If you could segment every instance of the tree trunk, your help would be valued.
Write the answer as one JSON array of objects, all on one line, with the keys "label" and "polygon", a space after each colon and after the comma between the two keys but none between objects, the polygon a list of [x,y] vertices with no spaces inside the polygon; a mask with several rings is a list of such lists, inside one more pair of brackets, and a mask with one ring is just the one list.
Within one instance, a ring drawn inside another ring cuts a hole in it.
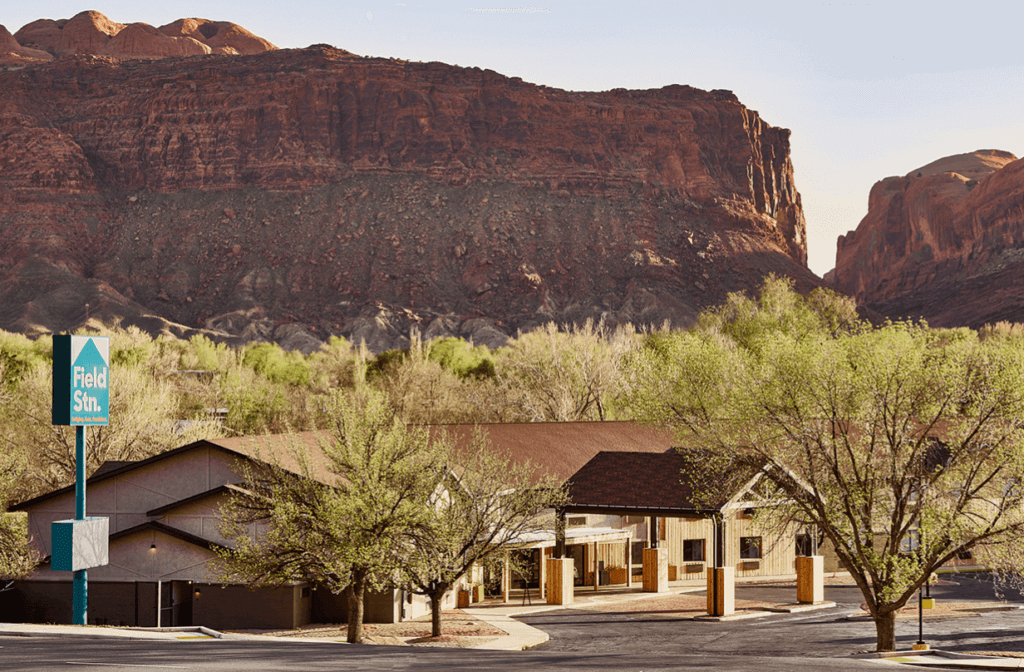
[{"label": "tree trunk", "polygon": [[440,584],[429,594],[431,605],[432,638],[441,636],[442,632],[441,601],[448,588],[448,584]]},{"label": "tree trunk", "polygon": [[896,648],[896,642],[895,629],[897,609],[894,609],[885,613],[875,614],[874,619],[876,629],[877,643],[876,650],[881,652],[884,651],[894,651]]},{"label": "tree trunk", "polygon": [[364,597],[367,574],[365,570],[353,570],[348,601],[348,612],[347,639],[348,643],[361,643],[363,634]]}]

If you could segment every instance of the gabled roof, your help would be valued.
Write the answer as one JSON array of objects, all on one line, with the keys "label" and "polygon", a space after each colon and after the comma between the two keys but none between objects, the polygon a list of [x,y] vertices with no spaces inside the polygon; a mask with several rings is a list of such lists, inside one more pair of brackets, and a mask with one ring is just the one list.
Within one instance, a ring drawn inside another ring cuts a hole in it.
[{"label": "gabled roof", "polygon": [[[625,451],[645,453],[661,453],[671,448],[673,439],[671,432],[631,422],[560,422],[556,423],[513,423],[434,425],[426,427],[432,433],[448,433],[459,447],[466,448],[471,444],[475,432],[479,430],[486,432],[490,445],[518,463],[529,462],[536,467],[536,477],[553,476],[563,482],[600,451]],[[331,470],[319,443],[320,432],[301,432],[296,434],[266,435],[200,440],[139,461],[123,463],[106,463],[86,481],[89,486],[197,448],[212,448],[243,459],[275,463],[292,472],[302,474],[303,470],[294,454],[293,447],[304,447],[313,479],[330,485],[337,482],[337,477]],[[12,506],[10,510],[21,510],[55,497],[73,492],[75,485],[69,485]]]},{"label": "gabled roof", "polygon": [[471,443],[475,431],[481,430],[485,432],[492,448],[502,451],[514,462],[521,463],[528,461],[537,468],[536,477],[551,476],[564,482],[598,453],[605,451],[643,453],[663,453],[672,447],[674,436],[671,432],[632,422],[550,422],[546,423],[512,423],[435,425],[429,427],[431,432],[447,432],[456,442],[458,448],[467,448]]},{"label": "gabled roof", "polygon": [[645,515],[668,516],[687,514],[706,515],[720,511],[736,495],[745,490],[755,473],[734,474],[722,478],[720,483],[709,483],[707,492],[697,493],[682,477],[682,472],[691,463],[692,457],[671,451],[659,454],[619,452],[600,452],[569,478],[570,504],[564,508],[571,512],[603,512],[621,515]]},{"label": "gabled roof", "polygon": [[114,533],[109,536],[109,541],[114,541],[145,530],[152,530],[160,532],[179,539],[191,544],[213,551],[219,548],[223,548],[223,545],[156,521],[149,521]]},{"label": "gabled roof", "polygon": [[175,501],[148,511],[144,515],[151,516],[158,516],[172,511],[180,507],[223,493],[245,493],[245,489],[233,484],[226,484],[217,487],[180,500]]},{"label": "gabled roof", "polygon": [[[235,457],[250,460],[276,461],[286,469],[301,473],[299,466],[289,450],[293,442],[288,434],[265,437],[247,437],[236,439],[199,440],[158,454],[142,460],[130,462],[106,462],[91,476],[87,479],[87,487],[129,472],[199,448],[211,448]],[[314,475],[323,475],[327,482],[333,482],[327,469],[315,467],[324,461],[316,457],[319,453],[315,439],[315,433],[307,432],[297,435],[298,440],[311,448],[310,453],[314,458]],[[66,494],[75,492],[73,484],[19,503],[8,508],[12,511],[23,510],[41,502]]]},{"label": "gabled roof", "polygon": [[[114,466],[109,462],[105,463],[91,476],[86,480],[87,486],[95,484],[120,475],[132,470],[161,461],[197,448],[213,448],[229,452],[225,448],[207,440],[201,440],[173,449],[169,450],[139,461],[119,463],[121,466]],[[73,484],[19,503],[10,507],[11,511],[21,510],[55,497],[73,492],[75,487]]]},{"label": "gabled roof", "polygon": [[[158,531],[204,549],[212,551],[224,547],[223,545],[156,521],[148,521],[138,525],[110,534],[108,540],[113,541],[127,537],[140,532],[148,530]],[[40,564],[47,564],[51,561],[52,555],[48,555],[40,560]]]}]

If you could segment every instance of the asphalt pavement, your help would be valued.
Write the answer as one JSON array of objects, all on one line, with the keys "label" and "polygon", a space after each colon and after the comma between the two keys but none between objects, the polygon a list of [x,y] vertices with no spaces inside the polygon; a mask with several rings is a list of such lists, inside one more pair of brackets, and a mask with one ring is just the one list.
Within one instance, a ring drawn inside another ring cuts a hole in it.
[{"label": "asphalt pavement", "polygon": [[562,670],[579,671],[650,672],[658,670],[706,670],[774,672],[828,670],[878,670],[878,664],[859,661],[756,656],[746,657],[713,654],[684,656],[668,653],[653,653],[637,650],[627,653],[545,652],[541,651],[507,652],[450,649],[279,642],[244,642],[216,640],[149,643],[135,640],[83,640],[0,637],[0,670],[16,670],[20,672],[152,672],[182,670],[221,672],[287,671],[294,672],[393,670],[420,672],[443,670],[447,672],[524,670],[535,671]]},{"label": "asphalt pavement", "polygon": [[[217,672],[252,672],[256,670],[446,670],[613,670],[617,672],[704,669],[769,672],[795,670],[879,670],[879,661],[851,660],[850,655],[874,649],[875,631],[871,621],[849,621],[846,617],[858,608],[862,598],[856,588],[828,586],[825,595],[838,606],[818,612],[777,615],[748,620],[714,623],[630,611],[565,609],[537,613],[518,619],[549,634],[552,640],[530,651],[500,651],[407,647],[367,646],[288,640],[233,640],[202,637],[173,640],[108,638],[82,639],[39,633],[35,637],[0,636],[0,670],[39,671],[95,670],[99,671],[206,670]],[[934,647],[950,652],[1024,650],[1024,611],[1005,611],[925,621],[925,640]],[[951,577],[960,585],[935,587],[932,594],[941,599],[996,600],[992,585],[971,576]],[[741,585],[737,591],[737,598],[783,602],[791,600],[792,587]],[[902,650],[918,639],[916,618],[897,623],[897,636]],[[1023,602],[1014,592],[1005,598]]]}]

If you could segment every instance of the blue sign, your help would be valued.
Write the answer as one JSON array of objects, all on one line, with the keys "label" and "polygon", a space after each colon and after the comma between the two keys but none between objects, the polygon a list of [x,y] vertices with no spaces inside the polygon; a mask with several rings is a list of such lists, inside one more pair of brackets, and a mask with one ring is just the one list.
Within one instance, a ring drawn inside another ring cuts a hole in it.
[{"label": "blue sign", "polygon": [[76,426],[105,425],[109,424],[109,337],[91,336],[54,335],[52,424]]}]

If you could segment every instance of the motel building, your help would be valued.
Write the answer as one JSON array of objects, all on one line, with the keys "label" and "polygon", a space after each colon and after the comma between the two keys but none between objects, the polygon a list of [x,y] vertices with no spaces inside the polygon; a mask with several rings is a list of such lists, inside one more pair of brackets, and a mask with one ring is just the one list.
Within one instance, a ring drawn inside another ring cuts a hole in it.
[{"label": "motel building", "polygon": [[[629,422],[482,424],[492,446],[518,461],[530,461],[539,475],[552,475],[569,483],[571,503],[557,513],[556,529],[518,538],[515,549],[525,570],[515,574],[506,567],[499,577],[485,577],[482,569],[473,571],[445,597],[444,609],[483,600],[485,580],[498,578],[497,600],[525,599],[571,605],[575,592],[609,587],[662,592],[676,586],[709,586],[709,613],[729,613],[735,581],[797,578],[800,601],[822,601],[822,573],[840,569],[826,557],[814,556],[806,529],[771,537],[756,529],[751,518],[757,474],[728,480],[733,484],[710,505],[697,506],[679,480],[684,458],[672,450],[672,434]],[[109,518],[108,564],[89,570],[89,623],[159,627],[201,625],[216,629],[285,629],[313,623],[344,623],[347,598],[305,583],[252,590],[245,584],[222,584],[211,571],[217,547],[230,543],[219,533],[221,507],[242,484],[240,464],[271,456],[286,468],[299,472],[282,436],[202,440],[135,462],[107,462],[87,479],[88,515]],[[72,608],[71,573],[50,570],[50,524],[74,514],[74,485],[17,504],[10,509],[26,516],[32,540],[44,558],[35,574],[0,594],[0,621],[70,623]],[[365,607],[366,622],[396,622],[430,613],[428,600],[395,588],[367,596]],[[430,430],[448,432],[460,445],[469,445],[477,425],[445,425]],[[307,432],[297,440],[315,447],[315,436]],[[330,484],[331,474],[315,474],[316,479]]]}]

